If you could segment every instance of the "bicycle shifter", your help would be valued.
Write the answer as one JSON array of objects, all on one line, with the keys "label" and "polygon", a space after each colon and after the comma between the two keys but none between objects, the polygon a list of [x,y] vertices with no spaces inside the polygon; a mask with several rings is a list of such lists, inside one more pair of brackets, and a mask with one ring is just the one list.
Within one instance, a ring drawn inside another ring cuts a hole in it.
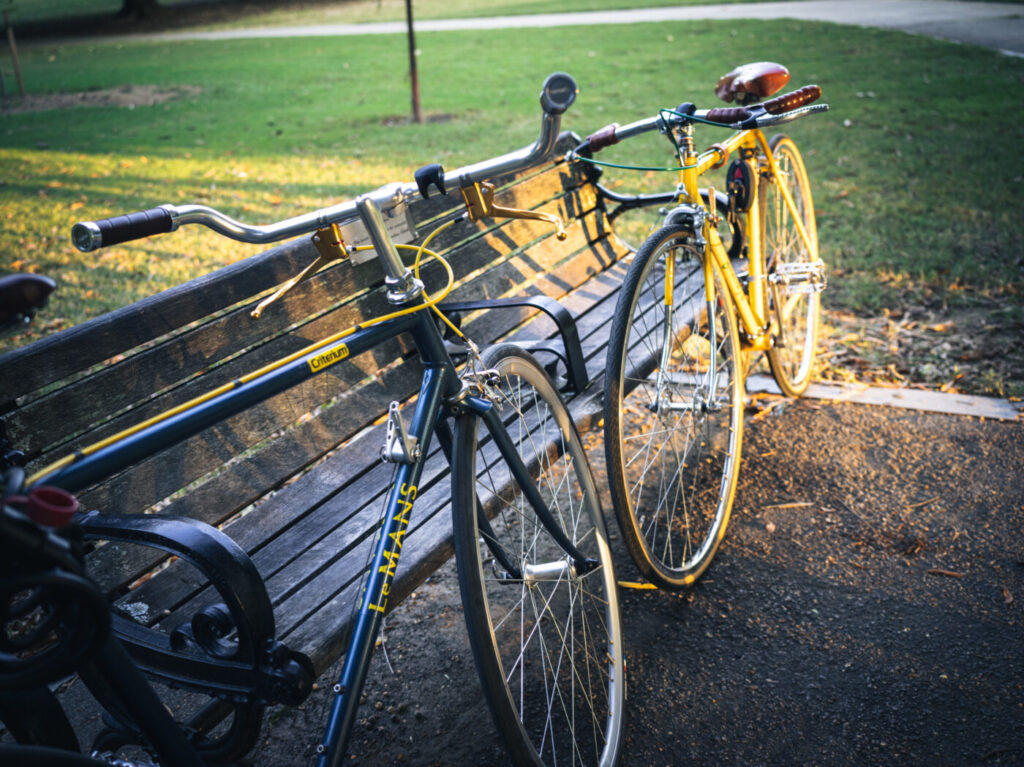
[{"label": "bicycle shifter", "polygon": [[567,236],[560,218],[552,214],[535,211],[503,207],[495,205],[493,201],[495,188],[493,184],[486,182],[480,182],[460,188],[470,219],[475,222],[485,217],[492,218],[498,217],[535,220],[545,221],[555,226],[557,240],[565,240]]}]

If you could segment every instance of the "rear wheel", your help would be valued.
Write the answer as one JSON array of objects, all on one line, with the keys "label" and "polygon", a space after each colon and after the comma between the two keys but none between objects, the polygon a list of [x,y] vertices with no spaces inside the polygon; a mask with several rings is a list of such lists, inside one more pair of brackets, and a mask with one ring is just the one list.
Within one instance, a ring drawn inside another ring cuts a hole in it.
[{"label": "rear wheel", "polygon": [[[818,259],[816,224],[809,182],[801,156],[794,142],[784,135],[775,135],[769,143],[775,159],[777,173],[763,185],[761,195],[762,240],[769,279],[769,305],[776,329],[773,346],[766,354],[774,378],[785,395],[798,396],[805,391],[810,381],[816,349],[820,312],[820,285],[816,286],[806,273]],[[811,245],[810,250],[796,225],[798,220],[802,223]],[[796,211],[795,217],[785,199],[782,188],[788,191]],[[822,267],[818,273],[823,281],[824,275]]]},{"label": "rear wheel", "polygon": [[615,578],[598,495],[580,439],[550,378],[527,352],[506,344],[483,354],[484,366],[498,373],[491,390],[492,406],[552,516],[553,526],[581,552],[586,564],[573,559],[539,519],[498,448],[482,416],[466,413],[457,424],[453,466],[453,511],[458,572],[471,644],[492,716],[516,764],[613,765],[621,744],[624,697],[624,656]]},{"label": "rear wheel", "polygon": [[[652,234],[637,252],[618,297],[609,343],[605,395],[605,444],[609,481],[615,512],[633,560],[647,579],[665,589],[680,589],[692,584],[710,563],[725,533],[736,485],[741,450],[743,385],[737,324],[730,297],[718,273],[713,273],[714,297],[709,306],[704,284],[702,251],[694,245],[692,233],[684,227],[668,226]],[[665,299],[671,267],[671,302]]]}]

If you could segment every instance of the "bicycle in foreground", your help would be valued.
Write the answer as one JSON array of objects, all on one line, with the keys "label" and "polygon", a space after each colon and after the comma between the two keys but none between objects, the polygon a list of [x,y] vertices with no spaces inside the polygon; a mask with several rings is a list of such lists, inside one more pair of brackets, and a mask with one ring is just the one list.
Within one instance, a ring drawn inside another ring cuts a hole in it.
[{"label": "bicycle in foreground", "polygon": [[[435,235],[458,220],[495,214],[484,179],[530,167],[546,159],[556,142],[561,115],[575,100],[576,84],[569,75],[553,74],[541,93],[542,131],[534,146],[445,174],[438,166],[424,166],[414,183],[387,185],[349,202],[263,227],[246,226],[205,205],[167,206],[74,227],[73,240],[82,251],[170,231],[183,224],[201,224],[237,241],[267,243],[311,232],[321,257],[256,308],[254,315],[270,310],[276,298],[327,263],[357,255],[379,259],[393,312],[331,336],[207,394],[25,476],[17,467],[7,471],[4,500],[14,518],[26,516],[31,498],[54,491],[70,494],[113,472],[403,333],[412,339],[425,369],[409,426],[393,402],[381,458],[395,467],[380,527],[318,757],[318,765],[341,765],[417,493],[417,487],[435,435],[452,469],[452,508],[457,568],[471,644],[492,717],[515,763],[613,764],[621,744],[624,697],[624,654],[615,580],[598,494],[578,435],[550,377],[528,353],[511,344],[498,344],[480,353],[471,340],[462,337],[467,362],[459,371],[444,342],[440,322],[461,336],[437,305],[452,287],[452,270],[428,245]],[[429,185],[459,187],[467,210],[441,223],[418,246],[394,243],[383,217],[401,213],[409,201],[429,195]],[[282,668],[269,670],[292,684],[292,698],[310,689],[300,658],[290,657],[285,649],[277,653]],[[59,593],[40,580],[27,607],[55,616],[67,608]],[[257,573],[240,549],[214,530],[205,530],[205,545],[225,551],[234,568]],[[436,258],[448,273],[448,285],[430,293],[418,276],[423,257]],[[33,680],[54,681],[45,647],[31,658],[3,655],[13,674],[21,663],[45,667]],[[372,245],[350,248],[343,242],[338,226],[355,220],[362,223]],[[207,761],[218,761],[217,746],[195,736],[185,743]],[[132,631],[118,636],[130,655],[155,638]],[[133,730],[131,712],[108,694],[113,716],[125,730]],[[33,583],[5,581],[7,619],[11,618],[17,590]],[[218,691],[216,678],[189,679],[189,689]],[[75,633],[57,631],[56,653]],[[535,213],[502,209],[501,215],[537,218]],[[141,741],[162,756],[161,748],[144,731]],[[85,535],[96,534],[88,516],[79,520]],[[415,257],[412,269],[402,263],[399,248]],[[164,764],[196,763],[178,753]],[[238,644],[247,643],[239,622]]]},{"label": "bicycle in foreground", "polygon": [[[605,449],[613,506],[632,558],[647,579],[661,588],[680,589],[692,585],[710,563],[727,529],[741,460],[744,378],[754,354],[764,352],[777,385],[786,396],[799,396],[809,384],[816,347],[821,293],[827,282],[820,254],[809,180],[796,143],[782,134],[768,139],[761,130],[827,110],[828,105],[807,105],[821,95],[815,85],[758,104],[784,87],[790,76],[783,66],[764,61],[737,68],[720,80],[715,94],[740,106],[699,109],[690,102],[626,126],[610,125],[593,134],[573,152],[577,159],[598,164],[591,155],[608,145],[658,129],[672,142],[678,166],[679,175],[677,189],[661,194],[627,196],[602,188],[604,196],[626,208],[657,204],[669,206],[661,227],[647,238],[635,254],[618,297],[611,328],[605,391]],[[698,154],[694,136],[697,124],[734,129],[733,135]],[[727,164],[724,192],[698,186],[711,172]]]}]

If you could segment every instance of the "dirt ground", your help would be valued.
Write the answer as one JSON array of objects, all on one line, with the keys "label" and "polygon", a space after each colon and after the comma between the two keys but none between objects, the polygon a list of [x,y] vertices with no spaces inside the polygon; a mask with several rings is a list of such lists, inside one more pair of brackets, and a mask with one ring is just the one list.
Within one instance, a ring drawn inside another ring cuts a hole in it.
[{"label": "dirt ground", "polygon": [[[709,571],[692,591],[679,594],[624,589],[622,596],[628,667],[624,765],[733,764],[755,765],[822,764],[1024,765],[1024,542],[1024,443],[1020,424],[836,403],[797,401],[748,417],[742,471],[729,533]],[[465,633],[454,569],[450,563],[388,617],[385,633],[387,654],[376,652],[349,760],[350,764],[501,765],[506,760],[484,704]],[[332,671],[302,708],[271,710],[263,744],[254,757],[257,767],[310,763],[326,716]],[[636,578],[616,534],[620,578]]]},{"label": "dirt ground", "polygon": [[109,107],[114,106],[133,108],[137,106],[150,106],[179,98],[195,96],[202,90],[196,86],[178,86],[174,88],[162,88],[150,85],[125,85],[114,88],[61,93],[51,93],[29,94],[22,98],[14,99],[0,106],[0,114],[11,114],[56,109],[66,109],[85,106]]},{"label": "dirt ground", "polygon": [[876,315],[838,310],[823,311],[824,326],[815,374],[821,380],[851,381],[1002,397],[1019,402],[1024,393],[1024,344],[1020,344],[1024,323],[1012,319],[1021,302],[1011,295],[970,308],[943,306],[941,302],[922,304],[909,299],[900,305]]}]

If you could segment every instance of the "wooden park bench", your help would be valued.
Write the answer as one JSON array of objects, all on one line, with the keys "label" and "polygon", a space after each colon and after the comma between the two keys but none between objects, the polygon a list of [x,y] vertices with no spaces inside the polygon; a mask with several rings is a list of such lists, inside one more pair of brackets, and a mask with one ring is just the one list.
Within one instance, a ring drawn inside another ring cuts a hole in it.
[{"label": "wooden park bench", "polygon": [[[267,586],[279,640],[310,658],[318,676],[341,654],[393,468],[379,461],[389,403],[415,395],[422,370],[408,348],[395,340],[236,416],[79,494],[83,509],[107,513],[187,516],[218,527],[248,553]],[[317,252],[306,236],[0,357],[0,413],[11,443],[29,455],[29,471],[369,317],[386,312],[382,276],[377,264],[339,263],[300,285],[256,321],[249,316],[253,303],[315,259]],[[496,204],[553,213],[564,220],[568,239],[559,242],[548,223],[523,220],[461,222],[430,244],[448,259],[459,283],[445,303],[517,296],[548,296],[574,315],[586,365],[582,391],[566,391],[581,428],[597,425],[608,330],[627,247],[615,236],[596,186],[579,164],[567,165],[560,159],[579,139],[564,133],[549,165],[497,180]],[[156,549],[113,540],[89,553],[90,573],[112,594],[120,611],[143,624],[171,630],[217,600],[198,571]],[[424,476],[388,608],[395,606],[453,554],[447,472]],[[465,330],[480,344],[503,338],[542,340],[561,350],[556,325],[534,306],[515,305],[485,312],[462,310]],[[462,202],[457,193],[413,203],[410,214],[421,237]]]}]

